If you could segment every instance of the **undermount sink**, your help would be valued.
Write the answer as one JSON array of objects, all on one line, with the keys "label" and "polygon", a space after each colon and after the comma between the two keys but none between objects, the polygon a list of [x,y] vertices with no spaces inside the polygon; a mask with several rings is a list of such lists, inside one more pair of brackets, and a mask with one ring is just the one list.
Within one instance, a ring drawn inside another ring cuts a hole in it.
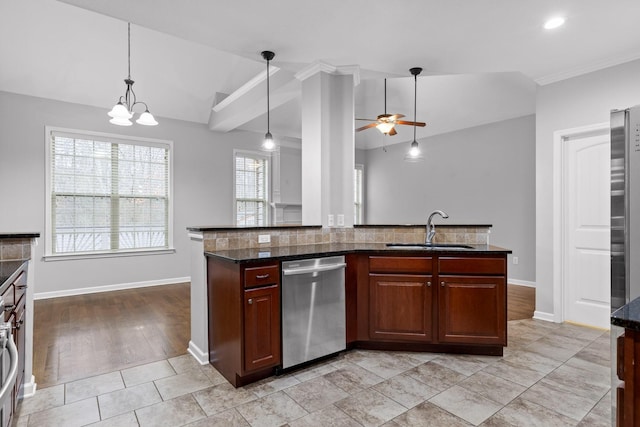
[{"label": "undermount sink", "polygon": [[459,244],[434,243],[430,244],[424,243],[425,244],[405,243],[387,243],[386,246],[393,249],[421,249],[425,250],[444,249],[456,250],[465,249],[474,249],[472,246]]}]

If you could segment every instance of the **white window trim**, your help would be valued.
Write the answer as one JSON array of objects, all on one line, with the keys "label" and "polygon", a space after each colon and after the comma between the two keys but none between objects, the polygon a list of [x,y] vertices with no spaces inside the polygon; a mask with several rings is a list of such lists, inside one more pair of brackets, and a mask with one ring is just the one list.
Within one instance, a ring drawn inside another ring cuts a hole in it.
[{"label": "white window trim", "polygon": [[235,162],[237,154],[261,158],[265,160],[266,168],[266,176],[265,183],[266,187],[265,194],[266,199],[265,214],[265,222],[264,226],[270,225],[271,213],[270,205],[271,199],[271,155],[256,151],[238,149],[234,149],[232,156],[232,213],[233,225],[237,225],[236,204],[236,179]]},{"label": "white window trim", "polygon": [[[175,253],[175,248],[173,243],[174,227],[174,218],[173,193],[174,189],[173,178],[173,141],[107,133],[49,126],[45,126],[45,226],[44,240],[45,244],[43,259],[46,261],[116,257],[138,255],[146,255]],[[85,252],[54,254],[52,250],[52,243],[51,234],[53,227],[52,220],[51,189],[51,136],[53,132],[61,134],[82,135],[103,138],[111,142],[134,142],[141,145],[160,147],[169,147],[169,168],[168,173],[169,187],[168,228],[168,247],[155,249],[137,249],[99,252]]]},{"label": "white window trim", "polygon": [[[356,162],[354,169],[354,174],[356,169],[361,171],[362,178],[361,185],[361,192],[362,198],[361,202],[360,207],[361,216],[360,221],[358,224],[364,224],[365,220],[365,166],[362,164],[357,164]],[[356,190],[354,187],[354,191]]]}]

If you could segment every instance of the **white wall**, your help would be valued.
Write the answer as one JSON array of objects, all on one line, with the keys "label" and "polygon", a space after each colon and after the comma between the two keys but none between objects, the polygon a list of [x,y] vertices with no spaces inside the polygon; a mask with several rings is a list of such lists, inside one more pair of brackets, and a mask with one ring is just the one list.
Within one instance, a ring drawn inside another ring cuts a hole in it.
[{"label": "white wall", "polygon": [[426,224],[428,213],[438,208],[449,214],[449,219],[436,218],[436,223],[469,224],[493,224],[489,243],[511,249],[519,259],[519,265],[508,264],[509,278],[527,282],[535,282],[535,178],[534,174],[535,116],[531,115],[418,140],[426,161],[419,163],[407,163],[402,160],[410,144],[389,145],[386,153],[380,148],[366,151],[365,179],[366,183],[366,223],[377,224],[409,223]]},{"label": "white wall", "polygon": [[[189,277],[189,250],[186,226],[232,224],[232,154],[234,148],[258,150],[262,135],[246,132],[233,132],[226,134],[212,132],[203,124],[160,118],[158,126],[152,128],[135,125],[126,129],[108,124],[107,110],[87,106],[0,92],[0,232],[38,231],[45,239],[45,125],[170,140],[174,140],[174,245],[177,251],[173,254],[62,261],[42,261],[44,245],[41,240],[34,255],[37,282],[34,293],[38,294],[94,287],[143,282],[157,282]],[[290,179],[284,176],[284,181],[300,179],[297,175]],[[295,156],[289,154],[288,162],[295,160]]]},{"label": "white wall", "polygon": [[554,318],[553,285],[554,258],[559,249],[553,247],[553,165],[554,161],[553,148],[553,133],[557,131],[590,125],[609,121],[610,109],[623,109],[640,103],[640,59],[631,62],[540,87],[537,94],[536,117],[536,274],[537,281],[536,304],[536,314],[546,318]]}]

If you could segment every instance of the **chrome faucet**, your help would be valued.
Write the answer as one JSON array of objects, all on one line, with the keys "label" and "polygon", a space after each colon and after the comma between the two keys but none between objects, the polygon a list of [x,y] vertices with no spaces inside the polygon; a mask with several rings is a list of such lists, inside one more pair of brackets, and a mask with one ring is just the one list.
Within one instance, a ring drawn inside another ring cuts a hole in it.
[{"label": "chrome faucet", "polygon": [[443,218],[448,218],[448,214],[447,214],[441,210],[435,210],[429,215],[426,228],[427,228],[426,240],[426,244],[432,244],[432,241],[436,233],[434,224],[433,223],[433,217],[437,214],[441,216]]}]

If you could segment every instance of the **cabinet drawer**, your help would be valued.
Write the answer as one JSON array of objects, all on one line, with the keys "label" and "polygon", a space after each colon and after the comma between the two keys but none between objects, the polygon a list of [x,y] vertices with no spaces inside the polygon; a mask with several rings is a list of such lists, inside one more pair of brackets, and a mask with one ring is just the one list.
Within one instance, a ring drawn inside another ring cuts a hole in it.
[{"label": "cabinet drawer", "polygon": [[441,257],[439,260],[439,274],[482,274],[505,275],[506,271],[506,260],[502,258],[461,257]]},{"label": "cabinet drawer", "polygon": [[369,259],[369,271],[372,273],[432,273],[432,257],[392,257],[386,256],[382,257],[372,256]]},{"label": "cabinet drawer", "polygon": [[244,272],[244,287],[247,288],[272,284],[277,284],[281,281],[279,277],[280,273],[278,265],[267,265],[269,266],[252,267],[246,268]]}]

